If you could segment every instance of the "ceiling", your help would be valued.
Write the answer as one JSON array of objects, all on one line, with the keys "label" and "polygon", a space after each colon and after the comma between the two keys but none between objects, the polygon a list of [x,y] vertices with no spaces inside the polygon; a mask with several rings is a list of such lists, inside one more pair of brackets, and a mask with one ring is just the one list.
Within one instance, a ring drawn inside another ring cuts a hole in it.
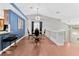
[{"label": "ceiling", "polygon": [[15,3],[15,5],[26,15],[30,15],[38,13],[37,12],[37,8],[39,8],[38,11],[39,14],[50,17],[57,18],[68,24],[79,24],[79,3]]}]

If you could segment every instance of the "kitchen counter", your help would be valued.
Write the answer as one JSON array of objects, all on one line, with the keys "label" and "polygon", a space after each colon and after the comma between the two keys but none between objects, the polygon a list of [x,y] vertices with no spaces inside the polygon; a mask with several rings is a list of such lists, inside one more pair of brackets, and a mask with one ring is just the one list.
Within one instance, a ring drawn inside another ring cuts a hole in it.
[{"label": "kitchen counter", "polygon": [[0,35],[9,33],[11,32],[4,31],[0,31]]}]

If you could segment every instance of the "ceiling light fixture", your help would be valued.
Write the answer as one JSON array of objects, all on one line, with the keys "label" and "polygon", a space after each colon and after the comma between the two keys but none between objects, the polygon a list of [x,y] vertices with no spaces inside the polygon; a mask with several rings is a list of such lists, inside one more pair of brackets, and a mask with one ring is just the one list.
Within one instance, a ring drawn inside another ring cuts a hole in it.
[{"label": "ceiling light fixture", "polygon": [[58,11],[56,11],[56,14],[60,14],[60,12]]},{"label": "ceiling light fixture", "polygon": [[40,15],[39,17],[38,10],[40,8],[37,8],[37,14],[35,18],[35,20],[40,20]]}]

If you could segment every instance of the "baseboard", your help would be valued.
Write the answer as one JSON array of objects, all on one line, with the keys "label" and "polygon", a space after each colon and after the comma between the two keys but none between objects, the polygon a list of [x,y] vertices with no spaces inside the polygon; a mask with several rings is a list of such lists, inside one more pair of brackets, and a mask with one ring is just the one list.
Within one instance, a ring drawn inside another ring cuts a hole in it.
[{"label": "baseboard", "polygon": [[[0,50],[0,54],[1,54],[8,49],[16,43],[12,43],[12,44],[1,51]],[[15,42],[17,43],[22,39],[28,35],[26,35],[22,37]]]}]

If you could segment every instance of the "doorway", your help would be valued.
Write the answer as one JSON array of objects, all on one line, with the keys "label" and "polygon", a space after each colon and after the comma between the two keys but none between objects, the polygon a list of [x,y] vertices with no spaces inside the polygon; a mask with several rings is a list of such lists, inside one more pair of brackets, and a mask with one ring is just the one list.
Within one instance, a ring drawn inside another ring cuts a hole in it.
[{"label": "doorway", "polygon": [[32,33],[33,35],[35,30],[37,27],[39,31],[41,35],[42,33],[42,21],[32,21]]}]

